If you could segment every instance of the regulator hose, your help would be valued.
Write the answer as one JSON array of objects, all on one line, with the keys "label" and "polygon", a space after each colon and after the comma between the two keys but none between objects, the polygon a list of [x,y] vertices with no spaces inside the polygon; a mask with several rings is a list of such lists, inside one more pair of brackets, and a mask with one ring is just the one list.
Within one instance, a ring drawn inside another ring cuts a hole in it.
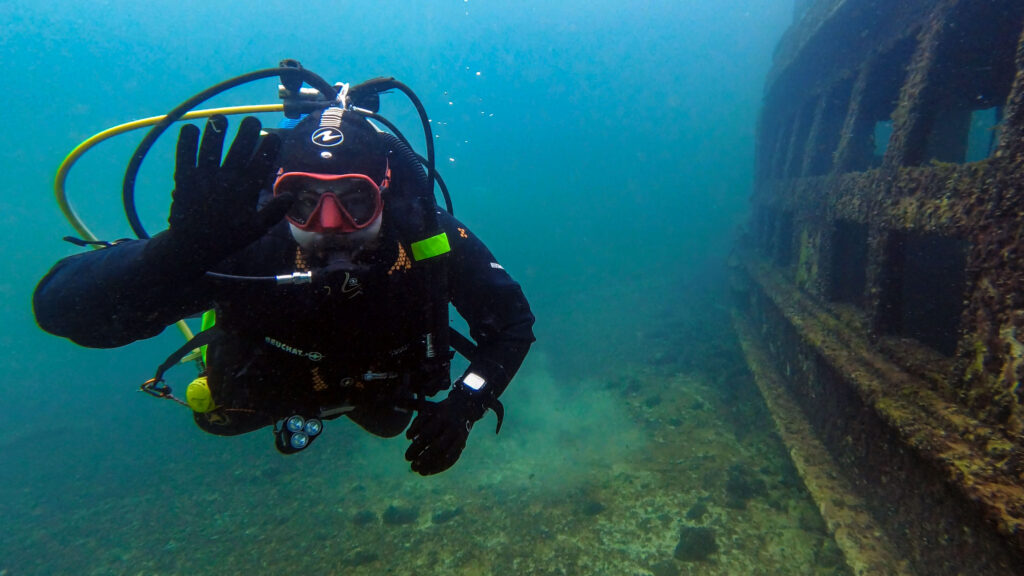
[{"label": "regulator hose", "polygon": [[143,160],[156,141],[170,125],[177,121],[186,113],[201,103],[221,93],[243,84],[270,77],[280,77],[283,84],[293,86],[304,81],[318,90],[325,97],[323,102],[311,102],[307,104],[310,110],[326,107],[337,99],[337,91],[328,82],[318,75],[297,65],[287,65],[287,60],[281,67],[254,71],[228,80],[211,87],[195,95],[172,110],[149,131],[137,147],[127,167],[123,181],[122,196],[125,213],[132,230],[139,239],[150,238],[138,216],[134,198],[135,183]]},{"label": "regulator hose", "polygon": [[[429,162],[413,150],[404,136],[395,125],[381,115],[374,113],[364,113],[365,116],[379,122],[393,132],[393,136],[404,144],[404,149],[403,154],[410,155],[413,160],[427,169],[429,175]],[[445,201],[445,207],[448,213],[454,215],[452,201],[448,190],[446,184],[438,171],[433,170],[434,178],[439,186]],[[425,175],[423,185],[429,189],[433,187],[430,185],[429,176]],[[414,163],[410,160],[410,164]]]},{"label": "regulator hose", "polygon": [[393,89],[397,89],[403,92],[414,106],[420,118],[424,134],[427,155],[426,162],[428,181],[432,183],[438,180],[436,169],[433,137],[428,115],[422,103],[413,91],[405,84],[393,78],[375,78],[354,86],[350,90],[353,98],[357,98],[367,91],[378,93]]}]

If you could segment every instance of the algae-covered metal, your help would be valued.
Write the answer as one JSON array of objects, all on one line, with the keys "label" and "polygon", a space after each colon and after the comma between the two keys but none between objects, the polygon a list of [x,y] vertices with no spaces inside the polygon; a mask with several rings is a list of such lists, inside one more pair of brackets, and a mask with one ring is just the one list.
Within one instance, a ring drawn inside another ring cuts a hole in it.
[{"label": "algae-covered metal", "polygon": [[755,373],[771,371],[802,414],[882,533],[864,538],[892,546],[907,565],[896,567],[924,574],[1024,574],[1024,322],[1024,1],[1008,0],[821,0],[800,3],[800,16],[780,42],[766,86],[757,142],[756,183],[736,287],[740,305],[736,318]]}]

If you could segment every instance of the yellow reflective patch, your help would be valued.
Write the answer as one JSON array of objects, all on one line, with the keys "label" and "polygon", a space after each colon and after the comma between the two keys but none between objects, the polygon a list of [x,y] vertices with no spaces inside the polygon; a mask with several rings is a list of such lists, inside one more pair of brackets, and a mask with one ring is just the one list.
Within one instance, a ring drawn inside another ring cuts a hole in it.
[{"label": "yellow reflective patch", "polygon": [[[201,323],[201,331],[204,331],[214,326],[216,319],[216,313],[214,309],[211,309],[204,312]],[[207,346],[205,345],[201,347],[202,360],[205,366],[207,359]]]},{"label": "yellow reflective patch", "polygon": [[429,238],[412,243],[411,246],[414,260],[419,261],[444,254],[450,252],[450,245],[446,233],[442,233]]}]

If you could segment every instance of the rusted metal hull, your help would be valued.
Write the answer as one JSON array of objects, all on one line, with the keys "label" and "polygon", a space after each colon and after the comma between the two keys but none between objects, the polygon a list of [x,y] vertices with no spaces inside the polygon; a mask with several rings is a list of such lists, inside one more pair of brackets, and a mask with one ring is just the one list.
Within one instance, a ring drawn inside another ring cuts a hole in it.
[{"label": "rusted metal hull", "polygon": [[767,84],[758,137],[757,175],[750,222],[737,263],[738,325],[755,368],[781,381],[844,476],[910,569],[923,574],[1024,574],[1024,318],[1024,1],[1011,0],[823,0],[811,4],[780,44]]}]

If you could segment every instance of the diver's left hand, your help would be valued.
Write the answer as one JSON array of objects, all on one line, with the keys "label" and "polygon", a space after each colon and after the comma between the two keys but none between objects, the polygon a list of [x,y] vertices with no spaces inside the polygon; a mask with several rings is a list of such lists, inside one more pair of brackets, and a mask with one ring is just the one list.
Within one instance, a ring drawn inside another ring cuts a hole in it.
[{"label": "diver's left hand", "polygon": [[440,473],[451,467],[460,457],[472,427],[483,415],[486,409],[462,390],[453,390],[446,399],[425,410],[421,410],[413,421],[406,433],[407,438],[413,440],[405,455],[414,471],[424,476]]}]

